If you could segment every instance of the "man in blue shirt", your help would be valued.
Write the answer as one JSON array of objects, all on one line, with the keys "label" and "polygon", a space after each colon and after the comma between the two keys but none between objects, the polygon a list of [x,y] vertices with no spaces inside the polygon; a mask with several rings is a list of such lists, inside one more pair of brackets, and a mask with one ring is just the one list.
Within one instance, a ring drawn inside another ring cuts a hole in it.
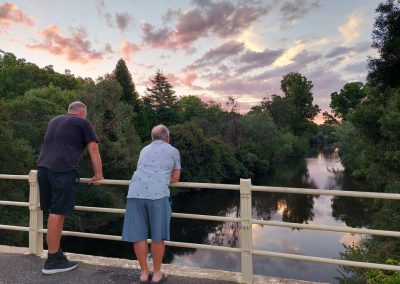
[{"label": "man in blue shirt", "polygon": [[80,158],[83,150],[87,147],[91,159],[92,165],[95,175],[91,179],[92,183],[97,184],[99,180],[103,179],[102,164],[98,146],[98,139],[90,122],[86,119],[87,111],[86,106],[81,102],[76,101],[70,104],[66,115],[61,115],[54,118],[48,123],[48,126],[38,160],[38,179],[40,191],[40,205],[42,210],[49,211],[47,230],[48,257],[42,270],[43,274],[51,274],[68,271],[74,269],[78,264],[67,260],[60,247],[60,243],[63,227],[65,215],[72,215],[74,209],[76,193],[79,180],[78,171]]},{"label": "man in blue shirt", "polygon": [[164,240],[170,240],[170,222],[172,214],[170,196],[169,184],[178,182],[180,177],[181,168],[180,155],[178,150],[169,144],[170,140],[169,131],[164,125],[158,125],[153,128],[151,134],[153,142],[142,149],[137,166],[137,170],[133,174],[129,187],[127,204],[122,237],[123,241],[133,242],[134,250],[141,268],[140,282],[145,282],[149,281],[150,274],[147,262],[147,239],[151,234],[151,249],[154,271],[151,278],[152,283],[158,283],[164,281],[168,276],[160,270],[165,248]]}]

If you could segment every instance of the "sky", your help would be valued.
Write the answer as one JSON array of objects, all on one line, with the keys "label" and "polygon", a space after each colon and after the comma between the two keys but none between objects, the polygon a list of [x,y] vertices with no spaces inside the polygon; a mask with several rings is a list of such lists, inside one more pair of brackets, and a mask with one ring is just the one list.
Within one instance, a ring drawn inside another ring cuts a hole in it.
[{"label": "sky", "polygon": [[274,94],[283,95],[279,85],[283,76],[291,72],[299,72],[313,83],[314,104],[318,104],[323,111],[329,111],[331,93],[340,90],[345,83],[357,81],[365,82],[368,57],[377,57],[376,49],[371,48],[373,24],[376,16],[375,10],[381,1],[375,0],[249,0],[227,1],[198,0],[188,1],[158,0],[117,0],[81,0],[57,1],[51,0],[0,1],[0,49],[32,62],[41,67],[52,65],[57,72],[64,73],[68,68],[75,76],[97,78],[113,71],[120,57],[125,60],[139,94],[143,95],[147,87],[151,86],[150,79],[159,68],[173,86],[177,96],[196,95],[204,101],[214,100],[223,104],[230,95],[239,103],[239,111],[243,113]]}]

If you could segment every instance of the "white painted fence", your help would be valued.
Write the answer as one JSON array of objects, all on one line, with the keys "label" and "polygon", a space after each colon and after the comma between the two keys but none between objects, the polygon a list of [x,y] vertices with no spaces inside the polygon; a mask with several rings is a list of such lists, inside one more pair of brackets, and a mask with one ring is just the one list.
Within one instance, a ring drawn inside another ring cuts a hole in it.
[{"label": "white painted fence", "polygon": [[[253,265],[252,256],[257,255],[323,263],[364,268],[371,268],[396,271],[400,271],[400,266],[374,263],[359,262],[328,258],[254,250],[252,246],[252,224],[324,231],[343,232],[396,237],[400,237],[400,232],[379,230],[304,224],[252,219],[252,191],[273,192],[315,195],[325,195],[396,200],[400,200],[400,194],[385,193],[355,192],[346,191],[279,187],[261,186],[253,186],[250,179],[240,179],[240,185],[201,183],[182,182],[171,185],[173,187],[187,188],[216,189],[240,191],[240,218],[203,215],[176,213],[172,214],[173,218],[181,218],[227,222],[240,222],[240,248],[234,248],[219,246],[189,243],[169,241],[165,244],[169,246],[198,249],[203,249],[241,254],[241,283],[253,283]],[[0,225],[0,229],[29,232],[29,253],[39,255],[43,252],[43,235],[48,231],[43,226],[43,213],[40,208],[39,201],[39,190],[36,170],[31,170],[29,175],[12,175],[0,174],[0,179],[15,180],[28,180],[30,185],[29,202],[4,201],[0,199],[0,205],[29,207],[30,213],[29,227],[5,225]],[[110,240],[121,240],[120,236],[67,231],[63,231],[62,235]],[[102,212],[124,214],[126,209],[75,206],[75,210],[79,211]],[[129,180],[114,180],[106,179],[101,181],[101,184],[114,185],[129,185]],[[81,177],[81,183],[89,183],[89,179]]]}]

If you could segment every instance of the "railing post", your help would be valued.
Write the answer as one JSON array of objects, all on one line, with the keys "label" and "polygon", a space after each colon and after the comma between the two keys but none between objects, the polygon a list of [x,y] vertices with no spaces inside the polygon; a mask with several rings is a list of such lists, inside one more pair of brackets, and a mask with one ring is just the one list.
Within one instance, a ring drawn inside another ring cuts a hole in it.
[{"label": "railing post", "polygon": [[29,253],[32,254],[41,255],[43,251],[43,233],[39,231],[43,228],[43,212],[39,206],[39,187],[37,177],[37,170],[31,170],[29,174],[29,182],[30,186],[29,203],[30,216],[29,227]]},{"label": "railing post", "polygon": [[251,179],[240,179],[240,215],[241,219],[240,230],[241,254],[241,283],[253,283],[253,272],[252,249],[253,251],[252,242],[252,225],[251,221],[252,215],[252,204]]}]

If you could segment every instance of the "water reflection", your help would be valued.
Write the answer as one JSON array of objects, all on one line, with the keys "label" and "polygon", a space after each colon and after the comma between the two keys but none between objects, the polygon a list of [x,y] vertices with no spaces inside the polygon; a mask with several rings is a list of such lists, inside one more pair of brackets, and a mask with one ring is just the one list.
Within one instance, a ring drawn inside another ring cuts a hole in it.
[{"label": "water reflection", "polygon": [[[267,220],[337,226],[366,226],[368,222],[368,201],[346,198],[334,198],[327,196],[304,195],[254,192],[252,218]],[[321,257],[338,258],[340,252],[344,251],[344,246],[360,240],[359,236],[350,234],[274,227],[270,226],[253,225],[253,248],[259,250],[307,255]],[[253,184],[264,185],[324,189],[329,190],[336,189],[352,190],[365,186],[347,176],[336,153],[315,152],[310,158],[292,161],[280,167],[274,176],[260,178],[253,180]],[[239,217],[239,192],[217,190],[195,190],[175,189],[173,199],[173,212]],[[231,222],[226,223],[172,218],[171,237],[173,241],[207,244],[231,247],[240,247],[239,228],[237,223]],[[256,274],[295,279],[336,283],[337,266],[330,265],[254,256],[254,270]],[[164,262],[182,265],[236,271],[240,271],[240,255],[236,254],[201,250],[167,247]],[[117,257],[133,258],[131,246],[127,243],[96,240],[83,240],[77,243],[75,238],[64,238],[64,247],[69,251]],[[97,233],[102,233],[120,235],[122,226],[121,218],[99,229]]]},{"label": "water reflection", "polygon": [[[357,207],[359,201],[348,198],[333,198],[329,196],[315,196],[288,194],[269,194],[256,192],[253,196],[253,217],[258,219],[337,226],[345,226],[345,222],[359,220],[357,225],[367,222]],[[343,233],[302,230],[257,225],[253,225],[253,249],[315,256],[320,257],[338,258],[340,252],[345,251],[343,246],[358,242],[362,236]],[[345,181],[351,180],[346,174],[337,153],[325,153],[319,152],[312,157],[286,164],[278,170],[276,176],[258,180],[254,183],[267,185],[324,189],[331,190],[348,189]],[[337,266],[288,260],[276,258],[254,257],[254,272],[257,274],[288,278],[335,283],[338,275]],[[241,256],[234,254],[218,253],[198,250],[189,256],[175,255],[173,263],[181,265],[189,265],[236,271],[240,270],[239,262]],[[227,224],[214,226],[214,231],[208,233],[204,243],[228,246],[239,246],[238,231],[237,224],[225,223]],[[226,216],[238,215],[238,205],[227,196],[223,198],[215,196],[219,201],[220,208],[228,205]]]}]

